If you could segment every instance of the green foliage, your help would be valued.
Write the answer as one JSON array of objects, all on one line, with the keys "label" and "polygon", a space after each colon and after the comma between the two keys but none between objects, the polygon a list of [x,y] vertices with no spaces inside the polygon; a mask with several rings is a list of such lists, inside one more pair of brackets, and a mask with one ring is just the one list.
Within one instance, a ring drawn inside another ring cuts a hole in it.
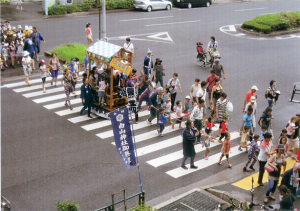
[{"label": "green foliage", "polygon": [[66,201],[65,201],[61,203],[58,201],[56,201],[56,207],[58,211],[79,211],[79,207],[80,208],[78,204],[77,204],[73,201],[74,202]]},{"label": "green foliage", "polygon": [[249,21],[245,21],[242,26],[242,28],[248,29],[252,29],[267,34],[271,33],[273,31],[287,30],[290,29],[300,27],[300,11],[295,11],[297,12],[284,12],[272,14],[270,14],[258,16],[253,19]]},{"label": "green foliage", "polygon": [[0,0],[0,3],[9,3],[11,1],[7,0]]},{"label": "green foliage", "polygon": [[71,61],[71,58],[78,57],[81,63],[83,62],[83,59],[86,54],[87,56],[87,52],[84,50],[87,48],[86,46],[81,44],[77,44],[73,43],[74,44],[65,44],[58,47],[50,51],[50,53],[56,52],[58,58],[68,61]]},{"label": "green foliage", "polygon": [[159,211],[157,209],[153,209],[151,206],[147,206],[145,203],[141,203],[143,204],[137,206],[137,207],[131,209],[128,211]]}]

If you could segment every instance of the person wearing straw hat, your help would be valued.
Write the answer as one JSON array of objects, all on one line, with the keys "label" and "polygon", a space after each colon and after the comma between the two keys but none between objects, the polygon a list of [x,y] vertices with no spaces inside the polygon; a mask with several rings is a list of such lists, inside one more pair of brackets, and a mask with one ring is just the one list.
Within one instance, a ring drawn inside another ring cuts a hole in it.
[{"label": "person wearing straw hat", "polygon": [[28,84],[29,87],[31,85],[29,81],[29,75],[31,75],[32,69],[32,62],[33,62],[30,56],[29,57],[29,53],[28,51],[24,51],[23,54],[22,62],[24,74],[26,78],[24,82]]},{"label": "person wearing straw hat", "polygon": [[247,111],[245,109],[246,104],[250,102],[251,97],[253,96],[257,98],[257,94],[256,93],[258,90],[257,86],[253,85],[255,86],[252,86],[250,91],[248,92],[247,93],[245,97],[243,108],[243,112]]},{"label": "person wearing straw hat", "polygon": [[22,26],[20,25],[18,25],[16,33],[20,33],[23,34]]}]

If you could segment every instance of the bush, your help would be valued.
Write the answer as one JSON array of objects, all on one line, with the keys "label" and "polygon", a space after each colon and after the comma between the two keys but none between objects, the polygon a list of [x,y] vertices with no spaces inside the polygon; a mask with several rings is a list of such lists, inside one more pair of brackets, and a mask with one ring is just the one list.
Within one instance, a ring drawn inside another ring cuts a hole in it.
[{"label": "bush", "polygon": [[137,207],[131,209],[128,211],[159,211],[156,209],[152,208],[152,207],[145,204],[146,203],[141,203],[143,204],[137,206]]},{"label": "bush", "polygon": [[299,27],[300,25],[300,11],[295,11],[297,12],[283,12],[274,14],[270,14],[258,16],[253,19],[249,21],[245,21],[242,26],[242,28],[255,30],[259,32],[262,32],[266,34],[273,32],[271,31],[287,30],[293,28]]},{"label": "bush", "polygon": [[78,204],[77,204],[73,201],[74,202],[66,201],[65,201],[61,203],[58,200],[56,203],[56,207],[58,211],[78,211],[79,209],[80,208]]},{"label": "bush", "polygon": [[50,53],[56,52],[58,58],[68,61],[71,61],[71,58],[78,57],[80,62],[83,62],[83,59],[86,54],[87,56],[87,52],[85,50],[87,47],[85,45],[79,44],[64,44],[50,51]]}]

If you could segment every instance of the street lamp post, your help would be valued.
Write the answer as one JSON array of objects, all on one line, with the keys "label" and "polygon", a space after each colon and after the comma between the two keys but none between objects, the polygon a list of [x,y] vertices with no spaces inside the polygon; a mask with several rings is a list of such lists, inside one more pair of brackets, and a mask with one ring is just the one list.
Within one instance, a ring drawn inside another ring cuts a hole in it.
[{"label": "street lamp post", "polygon": [[104,0],[102,0],[102,26],[101,24],[102,28],[101,33],[101,38],[104,39],[105,39],[106,35],[106,1]]},{"label": "street lamp post", "polygon": [[99,3],[99,40],[101,40],[101,11],[100,0]]}]

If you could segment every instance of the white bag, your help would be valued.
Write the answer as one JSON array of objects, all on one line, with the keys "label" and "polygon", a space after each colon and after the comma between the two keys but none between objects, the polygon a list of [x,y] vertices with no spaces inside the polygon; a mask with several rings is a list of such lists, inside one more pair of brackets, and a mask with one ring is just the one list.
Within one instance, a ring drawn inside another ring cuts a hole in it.
[{"label": "white bag", "polygon": [[227,104],[226,109],[227,107],[227,111],[232,112],[233,112],[233,104],[229,101]]}]

